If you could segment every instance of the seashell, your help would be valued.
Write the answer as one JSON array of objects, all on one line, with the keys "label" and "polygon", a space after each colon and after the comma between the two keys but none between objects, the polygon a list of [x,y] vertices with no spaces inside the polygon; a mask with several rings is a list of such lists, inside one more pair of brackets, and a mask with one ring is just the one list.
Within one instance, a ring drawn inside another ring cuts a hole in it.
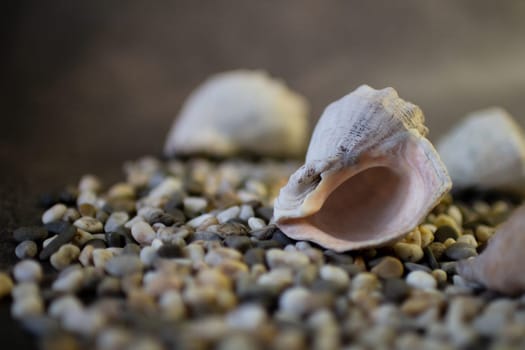
[{"label": "seashell", "polygon": [[261,71],[237,70],[214,75],[207,80],[192,93],[184,104],[178,117],[173,124],[167,138],[164,149],[165,156],[175,155],[204,154],[216,156],[229,156],[237,154],[248,154],[262,156],[293,157],[301,157],[305,154],[308,131],[308,105],[303,97],[287,88],[283,82],[273,78]]},{"label": "seashell", "polygon": [[507,294],[517,294],[525,292],[525,275],[522,268],[525,264],[525,233],[525,206],[521,206],[515,210],[513,214],[498,228],[494,235],[489,241],[486,248],[479,256],[457,262],[456,270],[461,276],[467,280],[479,283],[491,289]]},{"label": "seashell", "polygon": [[291,176],[286,186],[282,188],[275,203],[274,218],[281,230],[291,238],[312,241],[324,247],[339,251],[343,251],[383,245],[400,237],[412,230],[439,201],[452,185],[447,172],[432,144],[424,137],[428,130],[424,125],[424,117],[420,108],[399,98],[396,91],[390,87],[379,91],[365,85],[326,107],[313,133],[304,165]]},{"label": "seashell", "polygon": [[468,115],[454,128],[437,143],[437,150],[447,168],[455,189],[474,187],[482,189],[496,189],[511,190],[525,192],[525,140],[523,132],[519,125],[514,121],[511,115],[501,108],[494,107],[474,112]]}]

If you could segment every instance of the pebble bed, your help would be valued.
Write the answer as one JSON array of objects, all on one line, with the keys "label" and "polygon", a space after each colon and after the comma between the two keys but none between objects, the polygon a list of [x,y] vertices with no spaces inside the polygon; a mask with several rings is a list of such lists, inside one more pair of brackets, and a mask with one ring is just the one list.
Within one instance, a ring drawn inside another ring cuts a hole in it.
[{"label": "pebble bed", "polygon": [[50,195],[42,199],[46,208],[40,226],[20,227],[12,233],[18,244],[14,252],[20,260],[9,272],[0,272],[0,298],[12,296],[11,315],[39,340],[42,349],[349,349],[525,349],[525,297],[506,297],[468,283],[455,273],[455,261],[480,254],[497,227],[517,204],[506,199],[455,201],[449,195],[428,215],[425,221],[403,239],[386,247],[348,253],[337,253],[307,242],[291,240],[272,224],[272,202],[298,164],[292,161],[246,160],[215,161],[202,159],[160,161],[150,156],[125,164],[126,181],[104,188],[100,180],[92,175],[83,176],[77,185],[58,196]]}]

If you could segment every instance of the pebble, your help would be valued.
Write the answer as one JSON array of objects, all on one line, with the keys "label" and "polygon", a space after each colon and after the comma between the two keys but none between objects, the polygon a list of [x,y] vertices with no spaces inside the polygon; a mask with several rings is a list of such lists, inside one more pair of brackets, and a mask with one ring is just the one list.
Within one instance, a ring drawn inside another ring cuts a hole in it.
[{"label": "pebble", "polygon": [[455,228],[451,226],[445,225],[438,227],[435,233],[434,232],[434,237],[435,241],[443,243],[444,242],[448,239],[451,238],[455,240],[459,237],[459,234]]},{"label": "pebble", "polygon": [[205,262],[210,265],[213,266],[217,265],[228,259],[240,260],[242,258],[242,254],[236,250],[229,248],[225,248],[221,247],[216,249],[210,250],[205,256]]},{"label": "pebble", "polygon": [[13,282],[9,276],[5,273],[0,271],[0,300],[1,300],[6,296],[10,294],[13,288]]},{"label": "pebble", "polygon": [[421,289],[434,289],[437,287],[437,283],[434,277],[430,274],[424,271],[418,270],[420,271],[413,271],[409,273],[406,277],[406,281],[410,286]]},{"label": "pebble", "polygon": [[311,310],[311,306],[312,296],[309,290],[303,287],[293,287],[284,291],[279,300],[279,306],[280,310],[284,312],[293,316],[300,317],[305,314]]},{"label": "pebble", "polygon": [[80,254],[80,249],[76,246],[72,244],[65,244],[60,247],[57,252],[53,253],[50,258],[50,262],[53,267],[58,270],[62,270],[68,266],[73,262],[76,261]]},{"label": "pebble", "polygon": [[109,260],[113,258],[114,254],[111,250],[105,248],[103,249],[97,248],[92,251],[92,255],[93,265],[98,268],[104,268],[106,264]]},{"label": "pebble", "polygon": [[45,245],[39,256],[40,259],[43,260],[48,258],[57,251],[64,245],[68,243],[73,239],[77,232],[77,229],[73,226],[67,223],[61,230],[61,232],[56,235],[47,245]]},{"label": "pebble", "polygon": [[25,282],[33,282],[37,283],[41,281],[43,276],[42,266],[37,262],[33,260],[22,260],[15,265],[13,269],[13,274],[16,281],[20,283]]},{"label": "pebble", "polygon": [[375,266],[371,270],[371,272],[377,275],[382,278],[398,278],[402,276],[404,271],[403,265],[399,259],[392,257],[389,256],[382,258],[380,262]]},{"label": "pebble", "polygon": [[87,174],[82,176],[79,182],[78,189],[81,192],[87,191],[98,192],[101,190],[102,185],[100,179],[94,175],[90,174]]},{"label": "pebble", "polygon": [[405,268],[409,271],[425,271],[423,272],[431,273],[432,271],[433,270],[429,267],[425,265],[408,262],[405,262],[404,264]]},{"label": "pebble", "polygon": [[155,238],[156,238],[156,234],[152,227],[146,222],[136,222],[131,228],[131,233],[134,239],[141,245],[150,245]]},{"label": "pebble", "polygon": [[266,259],[267,263],[270,268],[285,267],[290,267],[296,269],[301,268],[309,264],[309,260],[308,256],[301,252],[295,251],[290,251],[286,252],[280,249],[269,249],[266,253]]},{"label": "pebble", "polygon": [[91,246],[96,249],[98,248],[102,249],[107,247],[106,243],[104,239],[94,238],[92,239],[91,239],[84,244],[84,246]]},{"label": "pebble", "polygon": [[435,237],[434,236],[434,232],[436,231],[432,231],[428,226],[430,225],[422,225],[418,227],[420,232],[421,238],[421,247],[424,248],[434,241]]},{"label": "pebble", "polygon": [[274,287],[281,290],[293,284],[294,278],[293,274],[291,269],[286,268],[277,268],[263,274],[257,279],[257,284],[261,285]]},{"label": "pebble", "polygon": [[32,258],[36,256],[38,252],[38,248],[36,243],[34,241],[26,240],[27,241],[23,241],[16,246],[15,251],[15,255],[20,259],[25,259]]},{"label": "pebble", "polygon": [[229,208],[218,213],[216,217],[219,223],[222,224],[226,223],[230,220],[238,217],[240,213],[240,207],[238,206],[234,206]]},{"label": "pebble", "polygon": [[36,293],[35,295],[31,295],[14,301],[11,306],[11,314],[15,319],[26,318],[32,316],[41,315],[44,311],[44,304],[41,298]]},{"label": "pebble", "polygon": [[343,289],[348,288],[350,282],[350,278],[345,270],[337,266],[331,265],[325,265],[320,268],[319,273],[320,277],[324,280],[332,282],[337,288],[341,288]]},{"label": "pebble", "polygon": [[46,239],[48,236],[48,232],[45,227],[37,226],[27,226],[25,227],[21,227],[17,229],[13,232],[13,237],[17,242],[30,241],[40,241]]},{"label": "pebble", "polygon": [[466,259],[470,257],[476,256],[477,254],[476,248],[471,245],[467,243],[462,243],[458,242],[451,245],[445,250],[444,254],[449,258],[453,260],[459,260]]},{"label": "pebble", "polygon": [[402,302],[408,295],[410,291],[410,287],[403,279],[399,278],[388,278],[383,283],[383,294],[386,300],[396,303]]},{"label": "pebble", "polygon": [[480,225],[476,227],[475,236],[478,241],[482,244],[488,242],[489,240],[493,235],[495,231],[495,229],[489,226],[484,225]]},{"label": "pebble", "polygon": [[255,217],[252,217],[248,219],[248,225],[251,230],[258,230],[262,229],[267,226],[266,225],[265,221],[259,218]]},{"label": "pebble", "polygon": [[42,221],[44,224],[51,223],[51,222],[61,220],[67,209],[67,207],[63,204],[59,203],[54,205],[43,213],[42,217]]},{"label": "pebble", "polygon": [[462,243],[467,244],[475,248],[479,245],[478,244],[474,236],[470,234],[464,234],[464,235],[459,237],[456,242],[458,243]]},{"label": "pebble", "polygon": [[233,236],[227,236],[224,241],[225,245],[231,248],[244,252],[251,248],[253,244],[250,238],[246,236],[239,236],[235,235]]},{"label": "pebble", "polygon": [[157,255],[162,258],[176,258],[183,257],[183,251],[182,249],[179,245],[168,243],[163,245],[157,249]]},{"label": "pebble", "polygon": [[142,272],[143,266],[141,259],[138,256],[126,254],[126,255],[115,256],[107,261],[104,267],[107,272],[111,275],[118,277],[123,277],[123,276],[137,273]]},{"label": "pebble", "polygon": [[253,210],[252,206],[246,204],[242,204],[240,208],[239,218],[244,221],[247,222],[252,216],[253,218],[255,214]]},{"label": "pebble", "polygon": [[277,230],[276,226],[270,225],[271,226],[266,226],[260,229],[249,232],[251,236],[256,238],[259,240],[266,240],[271,238],[275,230]]},{"label": "pebble", "polygon": [[127,221],[129,221],[129,214],[123,211],[117,211],[112,213],[111,214],[105,223],[104,228],[105,233],[106,232],[114,232],[119,228],[124,226]]},{"label": "pebble", "polygon": [[400,242],[394,244],[393,249],[397,257],[398,257],[403,261],[414,262],[418,262],[423,258],[424,254],[422,248],[418,245]]},{"label": "pebble", "polygon": [[187,197],[183,199],[184,210],[188,211],[191,213],[197,213],[201,212],[205,210],[208,204],[206,199],[201,197]]},{"label": "pebble", "polygon": [[169,290],[162,294],[159,300],[159,304],[162,314],[163,318],[169,320],[180,320],[184,318],[187,314],[186,307],[184,303],[183,299],[179,291]]},{"label": "pebble", "polygon": [[59,292],[74,293],[81,289],[83,285],[85,277],[84,270],[80,268],[75,268],[69,271],[63,271],[67,273],[61,273],[59,277],[53,282],[52,289]]},{"label": "pebble", "polygon": [[245,253],[243,259],[247,264],[251,266],[257,264],[264,264],[265,260],[265,255],[266,253],[264,249],[258,248],[249,248]]},{"label": "pebble", "polygon": [[206,213],[196,217],[186,223],[189,227],[197,228],[201,226],[206,222],[213,220],[213,222],[218,223],[218,222],[213,214]]},{"label": "pebble", "polygon": [[261,305],[255,304],[245,304],[229,312],[226,317],[226,322],[228,326],[234,329],[238,330],[253,331],[257,331],[266,325],[268,321],[268,317],[265,309]]},{"label": "pebble", "polygon": [[156,259],[158,258],[156,249],[150,246],[145,246],[147,247],[142,248],[140,252],[140,259],[145,266],[148,267],[152,266]]}]

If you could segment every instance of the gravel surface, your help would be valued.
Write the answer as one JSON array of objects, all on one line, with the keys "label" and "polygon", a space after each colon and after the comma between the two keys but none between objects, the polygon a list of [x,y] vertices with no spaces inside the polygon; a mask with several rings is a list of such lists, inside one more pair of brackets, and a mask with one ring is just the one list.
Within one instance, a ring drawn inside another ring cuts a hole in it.
[{"label": "gravel surface", "polygon": [[21,227],[12,232],[20,262],[0,274],[0,298],[12,298],[11,313],[31,334],[35,335],[44,349],[161,349],[166,348],[189,349],[304,349],[407,349],[520,349],[525,347],[525,298],[502,296],[467,282],[455,273],[455,261],[479,254],[493,234],[496,226],[506,218],[518,203],[502,195],[477,200],[473,195],[454,199],[449,195],[428,215],[425,221],[401,240],[385,247],[343,254],[324,249],[312,243],[290,240],[271,221],[273,199],[298,164],[294,162],[262,160],[209,161],[204,159],[160,161],[150,156],[125,164],[126,180],[110,185],[92,175],[84,175],[66,194],[45,196],[41,225],[19,223]]}]

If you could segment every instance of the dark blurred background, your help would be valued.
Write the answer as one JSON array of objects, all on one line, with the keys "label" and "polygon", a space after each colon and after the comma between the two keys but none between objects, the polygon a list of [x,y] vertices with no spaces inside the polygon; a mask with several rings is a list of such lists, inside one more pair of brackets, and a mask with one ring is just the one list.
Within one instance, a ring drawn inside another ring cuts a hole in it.
[{"label": "dark blurred background", "polygon": [[[480,0],[460,1],[391,1],[272,0],[182,1],[34,1],[3,1],[0,13],[0,119],[0,269],[6,269],[15,261],[10,233],[14,227],[37,222],[40,212],[35,206],[36,194],[74,183],[84,173],[98,173],[107,183],[119,179],[123,161],[148,154],[160,154],[167,130],[187,95],[210,74],[237,68],[261,68],[286,81],[311,101],[313,121],[328,103],[364,83],[377,87],[394,86],[402,97],[421,106],[426,115],[431,139],[435,140],[466,112],[493,105],[503,106],[525,123],[525,2]],[[3,302],[0,312],[0,339],[10,339],[24,347],[29,344],[8,317],[8,306]]]}]

